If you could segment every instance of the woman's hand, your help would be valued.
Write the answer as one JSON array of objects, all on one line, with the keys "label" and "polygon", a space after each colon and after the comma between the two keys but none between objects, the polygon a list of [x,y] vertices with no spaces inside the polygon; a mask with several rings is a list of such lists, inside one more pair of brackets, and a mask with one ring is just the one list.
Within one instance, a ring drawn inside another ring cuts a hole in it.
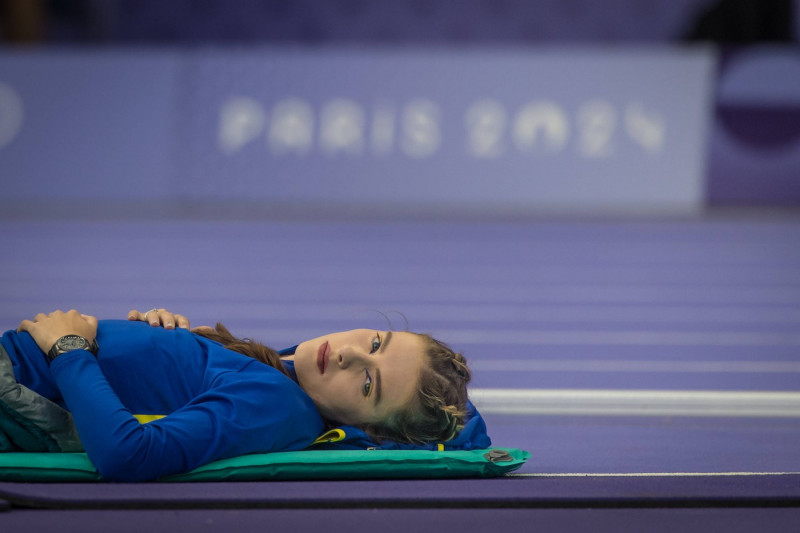
[{"label": "woman's hand", "polygon": [[172,313],[165,309],[162,308],[158,309],[152,309],[143,313],[136,310],[131,310],[128,314],[127,319],[133,321],[141,321],[146,322],[155,327],[162,326],[166,329],[173,329],[177,326],[178,328],[189,329],[190,325],[189,320],[183,315]]},{"label": "woman's hand", "polygon": [[42,351],[46,354],[61,336],[74,334],[86,338],[90,343],[95,339],[97,330],[97,319],[92,316],[80,314],[77,310],[71,310],[65,313],[59,310],[46,315],[42,313],[36,315],[33,320],[23,320],[16,331],[25,331],[29,333]]}]

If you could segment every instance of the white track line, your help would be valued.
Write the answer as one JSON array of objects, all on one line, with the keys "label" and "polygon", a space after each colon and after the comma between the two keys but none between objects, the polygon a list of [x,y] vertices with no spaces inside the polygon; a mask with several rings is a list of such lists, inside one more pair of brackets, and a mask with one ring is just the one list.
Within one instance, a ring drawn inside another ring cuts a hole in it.
[{"label": "white track line", "polygon": [[478,409],[485,414],[599,416],[704,416],[727,417],[783,417],[800,418],[800,392],[722,391],[694,390],[643,390],[569,389],[486,389],[476,388],[470,390],[470,397]]}]

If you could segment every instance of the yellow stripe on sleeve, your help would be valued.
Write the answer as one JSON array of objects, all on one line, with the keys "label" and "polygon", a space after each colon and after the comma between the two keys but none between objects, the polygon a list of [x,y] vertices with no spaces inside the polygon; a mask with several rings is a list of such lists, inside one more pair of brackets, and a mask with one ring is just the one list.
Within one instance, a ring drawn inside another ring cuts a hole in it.
[{"label": "yellow stripe on sleeve", "polygon": [[144,424],[167,417],[165,415],[157,415],[136,414],[132,415],[142,424]]}]

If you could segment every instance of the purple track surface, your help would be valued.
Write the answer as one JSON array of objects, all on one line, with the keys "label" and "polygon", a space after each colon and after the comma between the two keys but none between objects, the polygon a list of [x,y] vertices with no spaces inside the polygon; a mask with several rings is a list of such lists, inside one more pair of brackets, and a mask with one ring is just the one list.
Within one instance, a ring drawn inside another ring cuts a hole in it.
[{"label": "purple track surface", "polygon": [[[716,216],[702,219],[591,221],[292,221],[185,218],[142,220],[39,220],[2,220],[0,272],[0,322],[10,329],[37,312],[73,308],[104,318],[124,318],[130,308],[166,307],[188,315],[196,326],[221,320],[236,333],[282,347],[331,331],[360,327],[386,329],[386,322],[376,310],[387,314],[394,327],[408,328],[435,334],[465,353],[473,367],[475,389],[556,389],[563,390],[800,392],[800,217]],[[16,491],[41,502],[50,499],[126,507],[139,498],[157,495],[184,507],[209,497],[208,506],[285,498],[293,503],[339,493],[345,507],[359,507],[354,501],[386,508],[407,498],[460,506],[465,502],[519,501],[524,506],[604,505],[604,499],[644,505],[725,505],[797,505],[800,482],[800,411],[778,416],[621,415],[589,413],[524,414],[501,410],[484,413],[495,445],[528,449],[533,456],[516,477],[499,480],[333,483],[226,484],[151,486],[81,486],[16,484]],[[593,531],[616,531],[619,524],[650,524],[657,519],[666,529],[738,531],[791,529],[798,509],[679,509],[450,509],[314,510],[34,511],[16,508],[0,515],[2,528],[28,523],[45,530],[48,523],[76,524],[90,516],[96,529],[115,521],[122,529],[157,522],[164,528],[225,523],[242,532],[274,519],[298,529],[312,524],[376,527],[437,532],[459,523],[462,531],[519,530],[533,520],[545,531],[590,524]]]},{"label": "purple track surface", "polygon": [[516,477],[465,480],[341,481],[288,481],[277,483],[230,482],[226,483],[152,484],[36,484],[0,483],[0,497],[22,505],[47,508],[141,509],[188,508],[371,508],[375,507],[426,508],[430,507],[459,508],[571,507],[580,506],[610,507],[633,507],[728,506],[733,504],[749,506],[784,506],[800,504],[800,475],[762,475],[742,483],[729,476],[644,476],[627,479],[623,484],[616,478],[597,476],[573,477]]},{"label": "purple track surface", "polygon": [[272,531],[290,532],[301,531],[379,531],[387,533],[433,533],[478,531],[556,533],[575,531],[590,531],[594,533],[618,533],[622,531],[646,531],[650,533],[675,532],[706,532],[745,533],[772,531],[792,531],[798,520],[797,509],[763,509],[434,509],[399,510],[395,509],[292,510],[205,510],[151,511],[49,511],[16,510],[0,518],[0,524],[12,531],[107,532],[112,531],[116,533],[164,531],[177,532],[219,531],[242,533]]}]

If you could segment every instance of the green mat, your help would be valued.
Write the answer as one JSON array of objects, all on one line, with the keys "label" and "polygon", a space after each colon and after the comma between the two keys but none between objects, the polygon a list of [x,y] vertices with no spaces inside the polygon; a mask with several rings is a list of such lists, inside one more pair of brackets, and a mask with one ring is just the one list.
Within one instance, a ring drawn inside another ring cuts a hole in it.
[{"label": "green mat", "polygon": [[[318,450],[253,454],[215,461],[187,473],[165,477],[160,481],[177,482],[251,481],[274,480],[323,480],[496,477],[518,469],[531,456],[528,452],[511,448],[491,448],[482,450],[460,451],[393,450]],[[0,453],[0,480],[24,482],[94,482],[103,481],[85,453]]]}]

